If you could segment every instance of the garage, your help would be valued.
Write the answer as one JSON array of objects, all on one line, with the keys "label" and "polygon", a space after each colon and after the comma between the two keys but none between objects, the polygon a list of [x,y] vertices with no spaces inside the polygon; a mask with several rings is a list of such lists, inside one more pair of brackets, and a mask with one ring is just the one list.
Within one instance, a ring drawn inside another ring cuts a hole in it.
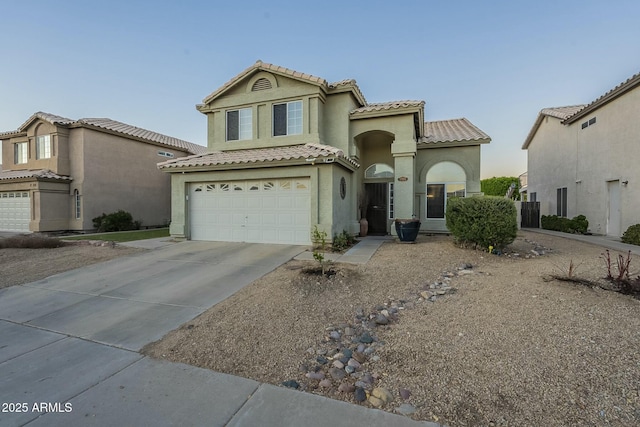
[{"label": "garage", "polygon": [[0,192],[0,231],[6,231],[29,232],[30,212],[30,201],[29,192]]},{"label": "garage", "polygon": [[227,241],[236,242],[294,244],[310,245],[310,178],[276,179],[191,183],[189,190],[189,203],[190,239],[195,240]]}]

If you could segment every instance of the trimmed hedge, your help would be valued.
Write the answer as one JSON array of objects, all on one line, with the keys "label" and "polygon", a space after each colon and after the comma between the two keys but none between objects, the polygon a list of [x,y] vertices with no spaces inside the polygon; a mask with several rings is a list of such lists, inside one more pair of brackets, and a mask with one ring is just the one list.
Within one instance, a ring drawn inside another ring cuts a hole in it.
[{"label": "trimmed hedge", "polygon": [[584,234],[587,232],[589,223],[584,215],[579,215],[571,219],[554,215],[542,215],[541,220],[541,227],[545,229],[575,234]]},{"label": "trimmed hedge", "polygon": [[513,242],[517,234],[517,213],[514,202],[505,198],[485,196],[486,197],[452,198],[447,201],[446,226],[453,235],[458,243],[465,244],[471,244],[485,248],[492,246],[497,249],[502,249],[507,245]]},{"label": "trimmed hedge", "polygon": [[141,224],[140,221],[134,221],[132,215],[128,212],[121,210],[117,210],[119,211],[108,214],[103,214],[93,219],[93,224],[99,233],[100,232],[129,231],[139,229]]},{"label": "trimmed hedge", "polygon": [[640,245],[640,224],[636,224],[629,227],[623,234],[621,239],[623,243],[631,244],[636,245]]}]

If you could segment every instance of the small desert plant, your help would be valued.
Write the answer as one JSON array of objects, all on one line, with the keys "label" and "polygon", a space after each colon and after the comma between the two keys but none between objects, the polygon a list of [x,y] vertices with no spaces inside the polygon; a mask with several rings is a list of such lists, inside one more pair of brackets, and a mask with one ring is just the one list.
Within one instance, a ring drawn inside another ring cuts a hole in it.
[{"label": "small desert plant", "polygon": [[628,251],[627,255],[618,254],[615,264],[616,274],[614,275],[612,267],[613,263],[608,249],[602,254],[607,270],[607,279],[613,283],[618,285],[621,293],[633,295],[637,298],[640,294],[640,276],[632,279],[630,275],[631,251]]},{"label": "small desert plant", "polygon": [[623,234],[621,239],[623,243],[631,244],[636,245],[640,245],[640,224],[636,224],[629,227]]},{"label": "small desert plant", "polygon": [[103,214],[93,219],[93,224],[98,232],[104,232],[125,231],[139,229],[141,224],[141,221],[134,221],[131,213],[121,210],[117,210],[119,211],[108,214],[103,213]]},{"label": "small desert plant", "polygon": [[325,272],[327,261],[325,256],[326,252],[326,248],[327,242],[326,243],[327,233],[326,231],[322,231],[321,232],[315,224],[312,234],[312,240],[314,244],[313,258],[320,264],[323,276]]},{"label": "small desert plant", "polygon": [[332,250],[335,252],[339,252],[344,250],[351,246],[356,242],[354,236],[349,233],[345,230],[344,230],[339,234],[334,235],[332,242]]},{"label": "small desert plant", "polygon": [[64,242],[57,238],[39,235],[21,235],[0,239],[0,249],[7,248],[28,248],[32,249],[49,248],[55,248],[64,246]]}]

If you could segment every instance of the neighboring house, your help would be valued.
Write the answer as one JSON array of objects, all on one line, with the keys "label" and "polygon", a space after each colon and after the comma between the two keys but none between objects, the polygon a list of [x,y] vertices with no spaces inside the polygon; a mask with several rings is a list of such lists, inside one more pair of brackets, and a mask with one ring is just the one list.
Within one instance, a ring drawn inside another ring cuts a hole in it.
[{"label": "neighboring house", "polygon": [[159,159],[173,158],[207,151],[204,147],[105,118],[91,118],[74,120],[38,111],[15,131],[0,133],[3,166],[0,172],[0,230],[36,232],[66,230],[89,230],[93,228],[92,218],[121,209],[131,213],[135,220],[141,220],[143,225],[152,226],[167,224],[170,218],[170,181],[166,175],[158,171],[156,166]]},{"label": "neighboring house", "polygon": [[640,137],[640,74],[637,74],[589,104],[545,109],[541,111],[522,148],[527,150],[528,162],[528,182],[527,189],[529,201],[539,201],[541,215],[557,215],[570,218],[582,214],[588,218],[590,233],[620,236],[629,226],[640,222],[640,153],[637,148]]},{"label": "neighboring house", "polygon": [[208,153],[163,162],[157,166],[172,175],[172,220],[170,229],[173,236],[198,240],[210,240],[310,244],[310,231],[316,225],[331,237],[343,231],[358,233],[361,214],[367,218],[370,233],[383,234],[393,233],[392,219],[421,218],[424,231],[446,231],[444,216],[447,198],[453,196],[469,196],[480,193],[480,145],[491,141],[487,135],[465,119],[459,119],[424,123],[424,101],[402,101],[368,104],[354,79],[331,83],[321,78],[258,61],[205,98],[196,108],[208,118]]}]

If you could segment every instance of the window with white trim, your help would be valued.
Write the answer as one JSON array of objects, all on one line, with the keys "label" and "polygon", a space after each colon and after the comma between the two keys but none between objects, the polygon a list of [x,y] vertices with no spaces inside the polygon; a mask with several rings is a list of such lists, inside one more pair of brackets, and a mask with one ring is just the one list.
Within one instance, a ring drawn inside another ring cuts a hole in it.
[{"label": "window with white trim", "polygon": [[23,142],[14,144],[14,164],[23,164],[27,163],[28,157],[28,142]]},{"label": "window with white trim", "polygon": [[466,174],[463,168],[454,162],[444,161],[433,165],[429,170],[426,177],[427,184],[426,199],[426,219],[445,219],[447,200],[452,197],[466,197]]},{"label": "window with white trim", "polygon": [[302,101],[294,101],[285,103],[273,105],[273,136],[295,135],[302,134],[303,120],[302,109]]},{"label": "window with white trim", "polygon": [[50,135],[45,135],[41,136],[36,136],[36,159],[46,159],[51,158],[51,140]]},{"label": "window with white trim", "polygon": [[246,108],[237,110],[227,111],[226,116],[226,141],[245,140],[252,139],[252,108]]}]

